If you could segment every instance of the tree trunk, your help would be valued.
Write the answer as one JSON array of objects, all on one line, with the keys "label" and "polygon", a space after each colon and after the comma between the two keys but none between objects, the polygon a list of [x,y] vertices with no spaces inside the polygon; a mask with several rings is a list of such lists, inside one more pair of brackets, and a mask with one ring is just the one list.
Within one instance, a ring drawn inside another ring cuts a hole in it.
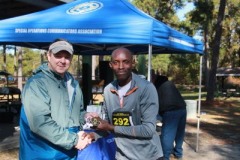
[{"label": "tree trunk", "polygon": [[204,79],[203,77],[204,81],[204,84],[206,88],[208,87],[209,71],[209,57],[208,59],[209,55],[208,57],[209,51],[209,47],[208,40],[207,35],[208,37],[208,27],[206,27],[204,31],[204,41],[205,49],[205,53],[203,57],[203,68],[204,76],[203,74]]},{"label": "tree trunk", "polygon": [[6,45],[3,45],[3,71],[7,71],[6,58]]},{"label": "tree trunk", "polygon": [[22,56],[23,52],[22,47],[19,47],[17,48],[18,52],[18,87],[22,92],[22,86],[23,88],[22,81]]},{"label": "tree trunk", "polygon": [[216,25],[216,30],[215,28],[216,33],[214,39],[214,43],[212,51],[213,54],[211,59],[212,63],[211,64],[211,68],[209,76],[207,92],[207,97],[206,101],[208,102],[212,102],[214,99],[214,94],[216,87],[216,77],[217,67],[219,59],[220,41],[221,41],[222,31],[222,22],[224,17],[226,2],[226,0],[221,0],[220,3],[219,9],[217,22]]},{"label": "tree trunk", "polygon": [[18,69],[17,64],[17,49],[15,45],[14,48],[14,76],[16,79],[18,74],[17,73]]}]

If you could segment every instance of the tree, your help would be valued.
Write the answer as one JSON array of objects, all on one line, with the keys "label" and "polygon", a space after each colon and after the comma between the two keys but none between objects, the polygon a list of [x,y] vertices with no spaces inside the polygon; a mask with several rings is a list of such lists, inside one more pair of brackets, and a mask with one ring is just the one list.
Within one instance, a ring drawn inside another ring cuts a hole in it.
[{"label": "tree", "polygon": [[22,60],[23,68],[23,75],[24,77],[28,77],[28,76],[32,75],[32,73],[41,63],[41,55],[39,50],[35,50],[28,48],[22,48],[23,53],[22,57],[23,56]]},{"label": "tree", "polygon": [[147,62],[146,57],[145,55],[138,55],[137,58],[137,66],[136,64],[138,72],[138,73],[142,75],[146,75],[147,71],[147,64],[146,66]]},{"label": "tree", "polygon": [[186,54],[182,54],[178,55],[174,54],[175,55],[171,55],[170,58],[171,61],[169,65],[168,70],[169,78],[171,75],[172,79],[178,83],[187,84],[198,84],[199,80],[198,81],[199,69],[199,60],[198,55]]},{"label": "tree", "polygon": [[152,70],[153,68],[156,72],[157,73],[161,75],[167,75],[168,73],[168,68],[170,61],[169,57],[171,56],[168,54],[154,54],[152,57]]},{"label": "tree", "polygon": [[[219,0],[194,0],[195,10],[189,13],[187,23],[191,22],[189,29],[199,30],[202,35],[204,39],[205,49],[205,53],[203,62],[204,66],[203,68],[205,79],[205,86],[209,93],[209,97],[208,101],[214,100],[214,93],[216,87],[211,84],[215,84],[216,77],[214,78],[216,71],[218,67],[233,67],[240,66],[240,49],[239,42],[240,36],[239,32],[240,18],[240,12],[239,8],[240,2],[239,0],[234,0],[222,2],[219,5]],[[225,6],[219,7],[225,2]],[[222,29],[216,29],[218,25]],[[219,48],[215,47],[219,44]],[[219,13],[223,11],[224,8],[224,13]],[[219,19],[222,18],[220,23]],[[211,68],[211,74],[209,71]],[[220,40],[218,40],[220,35]]]},{"label": "tree", "polygon": [[204,71],[203,78],[205,83],[204,83],[206,87],[208,86],[209,70],[209,57],[211,57],[210,44],[212,42],[213,36],[212,32],[213,34],[214,13],[215,15],[214,9],[214,5],[213,1],[205,0],[196,0],[198,1],[194,1],[195,8],[193,11],[189,12],[187,17],[188,17],[185,23],[189,24],[187,25],[189,29],[187,30],[192,30],[200,32],[200,34],[203,38],[204,45],[205,49],[205,53],[203,56],[203,73]]},{"label": "tree", "polygon": [[222,39],[221,44],[221,48],[219,58],[219,65],[223,67],[232,67],[232,68],[240,66],[239,62],[240,58],[239,56],[240,46],[240,33],[239,35],[240,27],[240,12],[239,8],[240,2],[236,0],[230,0],[232,1],[227,1],[226,6],[225,17],[223,23],[223,33],[224,39]]},{"label": "tree", "polygon": [[220,3],[218,14],[217,23],[216,22],[215,33],[214,42],[212,50],[213,55],[211,59],[211,67],[208,84],[209,84],[207,90],[207,96],[206,101],[210,102],[214,100],[214,93],[216,86],[215,84],[216,80],[216,74],[219,57],[220,42],[222,34],[222,24],[225,12],[226,2],[226,0],[221,0]]},{"label": "tree", "polygon": [[170,0],[172,1],[166,0],[133,0],[133,4],[146,13],[159,20],[173,27],[177,28],[178,26],[179,20],[176,14],[177,9],[178,9],[182,8],[185,4],[186,0]]}]

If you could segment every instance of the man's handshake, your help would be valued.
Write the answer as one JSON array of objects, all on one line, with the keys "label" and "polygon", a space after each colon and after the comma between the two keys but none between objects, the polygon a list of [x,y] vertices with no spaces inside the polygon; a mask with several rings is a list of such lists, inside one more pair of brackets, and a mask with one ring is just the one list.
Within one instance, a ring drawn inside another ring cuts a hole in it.
[{"label": "man's handshake", "polygon": [[95,138],[94,133],[90,132],[91,133],[87,133],[83,131],[81,131],[77,133],[78,135],[78,141],[76,146],[74,147],[77,148],[79,150],[81,150],[85,148],[95,140]]},{"label": "man's handshake", "polygon": [[[114,131],[114,126],[110,124],[106,121],[101,119],[98,114],[93,112],[88,112],[90,113],[86,113],[85,118],[85,122],[86,122],[83,127],[84,130],[93,130],[91,129],[106,131]],[[77,133],[78,135],[78,141],[76,146],[74,147],[76,148],[80,150],[81,150],[85,148],[95,140],[95,136],[93,132],[87,132],[81,131]]]}]

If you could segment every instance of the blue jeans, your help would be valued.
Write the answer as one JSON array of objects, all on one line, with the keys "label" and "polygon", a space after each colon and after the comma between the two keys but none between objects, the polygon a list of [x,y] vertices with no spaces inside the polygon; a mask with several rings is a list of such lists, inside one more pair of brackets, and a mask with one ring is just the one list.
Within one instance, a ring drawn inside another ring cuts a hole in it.
[{"label": "blue jeans", "polygon": [[[186,120],[187,113],[186,109],[181,109],[177,110],[173,110],[164,112],[161,116],[162,116],[162,121],[163,125],[162,126],[160,138],[161,138],[162,147],[164,156],[164,160],[169,160],[169,158],[172,153],[177,157],[182,157],[183,153],[183,149],[182,147],[184,139],[185,132]],[[175,146],[174,144],[175,141]]]}]

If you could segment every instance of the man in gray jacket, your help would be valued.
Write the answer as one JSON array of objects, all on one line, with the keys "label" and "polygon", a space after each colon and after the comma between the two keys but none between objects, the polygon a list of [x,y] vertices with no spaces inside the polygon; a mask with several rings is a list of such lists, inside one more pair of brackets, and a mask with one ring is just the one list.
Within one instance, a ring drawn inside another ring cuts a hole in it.
[{"label": "man in gray jacket", "polygon": [[98,129],[103,130],[110,131],[114,134],[117,147],[116,156],[116,160],[160,160],[163,155],[159,136],[156,131],[156,119],[158,111],[158,97],[156,89],[153,84],[131,72],[135,63],[132,54],[128,49],[124,48],[119,48],[114,50],[111,57],[110,67],[111,67],[117,79],[111,83],[106,86],[104,90],[104,108],[106,115],[106,121],[102,121],[98,126]]}]

